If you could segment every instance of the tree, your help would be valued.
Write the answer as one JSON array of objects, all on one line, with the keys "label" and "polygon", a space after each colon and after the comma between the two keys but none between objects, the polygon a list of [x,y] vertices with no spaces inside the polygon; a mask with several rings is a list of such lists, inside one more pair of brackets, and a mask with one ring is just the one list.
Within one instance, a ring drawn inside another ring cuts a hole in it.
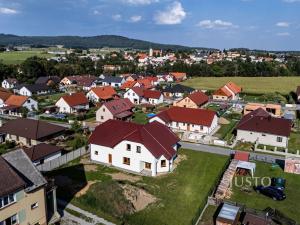
[{"label": "tree", "polygon": [[70,130],[74,132],[75,133],[80,133],[82,130],[82,126],[76,119],[72,124]]},{"label": "tree", "polygon": [[22,73],[17,75],[17,79],[21,82],[32,83],[39,77],[42,76],[47,76],[44,64],[45,65],[43,61],[47,60],[45,59],[39,58],[35,56],[27,59],[21,64],[21,69]]}]

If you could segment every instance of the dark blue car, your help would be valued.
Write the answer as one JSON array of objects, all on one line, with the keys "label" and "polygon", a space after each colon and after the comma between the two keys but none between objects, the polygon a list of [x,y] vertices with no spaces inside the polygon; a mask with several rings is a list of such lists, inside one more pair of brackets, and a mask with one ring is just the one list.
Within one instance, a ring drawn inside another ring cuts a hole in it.
[{"label": "dark blue car", "polygon": [[277,187],[269,186],[264,186],[260,185],[261,186],[257,186],[255,189],[257,193],[260,193],[273,199],[274,200],[283,200],[287,197],[286,196],[283,191],[276,188]]}]

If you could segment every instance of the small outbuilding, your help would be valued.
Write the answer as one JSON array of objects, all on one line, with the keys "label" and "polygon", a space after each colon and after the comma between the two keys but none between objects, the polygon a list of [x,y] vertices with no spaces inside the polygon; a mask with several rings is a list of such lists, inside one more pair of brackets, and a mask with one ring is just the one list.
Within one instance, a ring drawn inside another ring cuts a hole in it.
[{"label": "small outbuilding", "polygon": [[234,225],[238,224],[239,218],[239,214],[240,208],[236,206],[230,205],[226,203],[224,203],[216,219],[216,225]]}]

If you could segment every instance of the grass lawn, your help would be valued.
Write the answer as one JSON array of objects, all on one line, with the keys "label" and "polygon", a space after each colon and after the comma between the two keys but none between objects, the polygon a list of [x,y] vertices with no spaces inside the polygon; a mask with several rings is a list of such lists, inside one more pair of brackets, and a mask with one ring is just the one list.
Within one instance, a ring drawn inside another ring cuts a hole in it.
[{"label": "grass lawn", "polygon": [[233,135],[232,133],[235,127],[238,122],[239,121],[233,120],[231,120],[229,124],[225,124],[221,125],[220,129],[217,131],[216,136],[220,138],[221,139],[229,140]]},{"label": "grass lawn", "polygon": [[245,151],[253,151],[254,147],[254,144],[253,143],[245,142],[240,142],[238,141],[234,148],[234,150]]},{"label": "grass lawn", "polygon": [[[107,173],[112,173],[119,172],[114,169],[99,165],[97,166],[96,170],[90,171],[86,171],[78,161],[68,167],[56,170],[50,174],[63,176],[73,180],[71,185],[66,185],[58,188],[58,197],[65,198],[72,193],[71,189],[77,186],[78,182],[101,181],[92,185],[85,195],[78,197],[73,196],[72,201],[75,205],[105,218],[118,224],[122,224],[151,225],[162,224],[177,225],[190,224],[192,220],[198,212],[199,207],[205,203],[207,195],[216,184],[216,180],[227,161],[228,157],[205,153],[189,150],[181,149],[179,155],[182,160],[178,166],[172,173],[157,177],[146,177],[134,176],[139,178],[138,180],[122,181],[117,182]],[[132,213],[127,213],[130,206],[122,193],[120,185],[128,184],[146,191],[156,197],[157,201],[149,205],[144,209],[140,211]]]},{"label": "grass lawn", "polygon": [[296,85],[294,84],[300,83],[300,77],[198,77],[196,78],[189,79],[183,82],[183,86],[184,85],[190,86],[194,88],[206,90],[215,90],[224,85],[228,82],[231,81],[243,87],[243,92],[250,93],[262,93],[260,94],[279,92],[283,94],[287,94],[292,91],[295,91]]},{"label": "grass lawn", "polygon": [[298,133],[292,132],[290,136],[290,138],[288,144],[288,151],[291,153],[297,153],[297,149],[298,150],[300,151],[300,133]]},{"label": "grass lawn", "polygon": [[148,121],[147,115],[144,113],[140,111],[139,112],[135,112],[133,116],[133,122],[140,124],[146,124]]},{"label": "grass lawn", "polygon": [[44,58],[49,58],[53,56],[53,55],[48,54],[48,53],[36,50],[32,50],[34,51],[22,51],[4,52],[0,53],[0,62],[2,59],[4,63],[9,64],[19,64],[21,63],[28,58],[34,56],[36,56]]},{"label": "grass lawn", "polygon": [[205,211],[202,217],[202,218],[197,225],[214,225],[214,217],[217,210],[217,207],[215,206],[209,205]]},{"label": "grass lawn", "polygon": [[[284,201],[275,201],[270,198],[265,196],[257,193],[250,187],[251,192],[247,192],[243,191],[238,187],[233,187],[233,194],[230,200],[240,203],[244,204],[248,207],[256,209],[263,210],[268,207],[275,208],[280,211],[285,215],[299,222],[300,222],[300,211],[299,207],[300,197],[300,176],[295,174],[291,174],[285,173],[280,167],[272,168],[272,164],[269,164],[260,162],[256,162],[256,168],[255,177],[283,177],[287,180],[286,183],[286,188],[285,192],[287,197]],[[238,177],[238,181],[241,181],[241,177]],[[241,182],[237,183],[241,185]]]}]

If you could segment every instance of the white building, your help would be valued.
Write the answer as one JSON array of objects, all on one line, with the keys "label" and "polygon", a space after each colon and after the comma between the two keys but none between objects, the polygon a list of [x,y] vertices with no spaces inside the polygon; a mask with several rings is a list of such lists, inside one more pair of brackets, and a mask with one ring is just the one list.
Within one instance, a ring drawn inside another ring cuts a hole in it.
[{"label": "white building", "polygon": [[18,90],[18,94],[25,96],[27,96],[31,97],[33,95],[41,95],[50,93],[50,88],[45,84],[34,84],[32,85],[27,85],[23,86]]},{"label": "white building", "polygon": [[17,79],[13,78],[7,78],[9,79],[4,79],[2,82],[2,87],[6,89],[13,89],[18,83]]},{"label": "white building", "polygon": [[198,133],[206,135],[210,135],[218,126],[218,118],[215,112],[210,110],[179,107],[172,107],[162,112],[151,118],[150,118],[149,122],[153,122],[156,121],[165,125],[175,131],[181,131],[185,132],[185,131]]},{"label": "white building", "polygon": [[[14,107],[18,108],[22,107],[26,108],[30,111],[38,110],[38,102],[31,98],[26,96],[11,95],[6,101],[5,100],[4,106],[10,107]],[[8,110],[10,110],[9,108]]]},{"label": "white building", "polygon": [[261,108],[259,108],[244,116],[237,126],[237,135],[236,139],[243,142],[248,142],[272,146],[287,148],[288,146],[288,139],[290,135],[291,129],[291,121],[286,119],[273,117],[267,112]]},{"label": "white building", "polygon": [[160,91],[152,90],[145,89],[141,87],[133,87],[125,92],[124,94],[124,98],[128,98],[133,104],[137,105],[145,103],[146,104],[150,104],[155,105],[162,104],[164,100],[163,94]]},{"label": "white building", "polygon": [[80,92],[79,93],[75,93],[68,95],[63,96],[56,102],[55,106],[58,107],[59,111],[59,112],[64,113],[73,114],[71,113],[76,113],[80,111],[85,111],[89,109],[89,102],[84,93]]},{"label": "white building", "polygon": [[97,162],[113,166],[136,173],[154,176],[158,173],[164,173],[172,171],[177,154],[178,143],[179,139],[176,135],[163,125],[155,122],[150,124],[143,125],[117,120],[109,120],[98,126],[92,134],[89,140],[91,152],[91,160]]}]

